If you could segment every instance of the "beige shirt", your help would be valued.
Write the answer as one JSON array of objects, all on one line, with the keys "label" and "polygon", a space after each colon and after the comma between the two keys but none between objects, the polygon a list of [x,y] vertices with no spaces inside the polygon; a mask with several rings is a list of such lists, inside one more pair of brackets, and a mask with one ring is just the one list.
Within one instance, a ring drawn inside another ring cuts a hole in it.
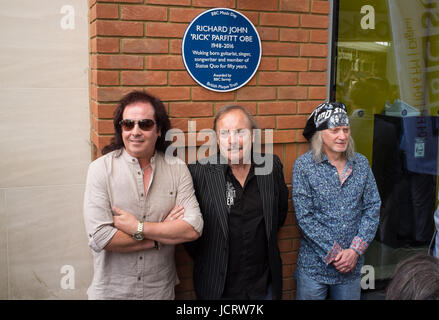
[{"label": "beige shirt", "polygon": [[198,203],[195,195],[191,176],[184,162],[176,158],[169,159],[157,151],[151,160],[152,173],[150,185],[146,195],[144,190],[143,175],[137,158],[131,157],[124,149],[119,157],[120,151],[114,151],[103,156],[92,162],[89,167],[84,199],[84,216],[86,229],[89,239],[89,246],[93,249],[94,265],[94,277],[92,283],[87,292],[90,299],[174,299],[174,286],[179,283],[174,260],[174,245],[161,245],[160,250],[151,249],[130,253],[121,253],[106,251],[105,247],[117,231],[113,223],[112,205],[136,215],[138,220],[149,222],[156,222],[163,221],[171,209],[177,204],[182,205],[185,209],[183,220],[192,226],[201,235],[203,222]]}]

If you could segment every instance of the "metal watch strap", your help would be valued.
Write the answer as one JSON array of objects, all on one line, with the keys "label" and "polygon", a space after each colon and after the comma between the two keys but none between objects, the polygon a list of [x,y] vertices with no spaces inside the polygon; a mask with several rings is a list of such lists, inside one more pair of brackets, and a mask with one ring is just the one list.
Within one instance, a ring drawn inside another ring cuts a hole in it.
[{"label": "metal watch strap", "polygon": [[138,224],[137,232],[143,232],[143,223],[144,225],[143,221],[139,221]]}]

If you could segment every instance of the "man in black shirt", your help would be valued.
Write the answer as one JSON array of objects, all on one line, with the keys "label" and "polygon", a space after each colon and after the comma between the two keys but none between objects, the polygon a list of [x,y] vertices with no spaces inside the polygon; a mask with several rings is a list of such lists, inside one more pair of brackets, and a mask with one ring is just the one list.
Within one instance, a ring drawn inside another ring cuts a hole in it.
[{"label": "man in black shirt", "polygon": [[[199,202],[204,221],[203,235],[196,241],[185,244],[186,248],[194,260],[194,286],[198,299],[280,299],[282,291],[282,264],[277,242],[277,234],[286,217],[288,202],[288,191],[284,181],[282,165],[278,157],[270,154],[263,155],[252,152],[252,134],[257,125],[252,117],[244,107],[232,105],[221,108],[218,112],[214,121],[214,130],[217,136],[220,152],[202,163],[198,162],[188,166],[193,178],[196,195]],[[270,170],[261,170],[263,165]],[[265,159],[263,164],[259,159]]]}]

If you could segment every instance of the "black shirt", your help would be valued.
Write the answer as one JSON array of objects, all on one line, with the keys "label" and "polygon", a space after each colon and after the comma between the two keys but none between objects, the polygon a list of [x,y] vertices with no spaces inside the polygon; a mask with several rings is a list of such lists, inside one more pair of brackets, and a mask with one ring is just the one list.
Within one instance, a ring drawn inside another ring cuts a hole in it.
[{"label": "black shirt", "polygon": [[226,166],[225,172],[226,182],[226,201],[229,207],[229,256],[225,288],[223,294],[223,298],[228,299],[265,299],[267,292],[267,286],[269,277],[267,240],[261,199],[256,177],[254,173],[254,165],[252,165],[243,187],[234,176],[230,167]]}]

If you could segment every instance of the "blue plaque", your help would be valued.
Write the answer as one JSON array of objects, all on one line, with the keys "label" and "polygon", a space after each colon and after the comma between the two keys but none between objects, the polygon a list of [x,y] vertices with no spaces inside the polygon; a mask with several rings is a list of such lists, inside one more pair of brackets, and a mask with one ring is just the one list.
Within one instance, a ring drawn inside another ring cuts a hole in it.
[{"label": "blue plaque", "polygon": [[206,11],[197,16],[186,29],[182,42],[182,56],[185,67],[194,80],[206,89],[219,92],[226,92],[235,90],[245,85],[257,71],[261,57],[261,44],[259,36],[255,27],[245,16],[234,10],[226,8],[215,8]]}]

